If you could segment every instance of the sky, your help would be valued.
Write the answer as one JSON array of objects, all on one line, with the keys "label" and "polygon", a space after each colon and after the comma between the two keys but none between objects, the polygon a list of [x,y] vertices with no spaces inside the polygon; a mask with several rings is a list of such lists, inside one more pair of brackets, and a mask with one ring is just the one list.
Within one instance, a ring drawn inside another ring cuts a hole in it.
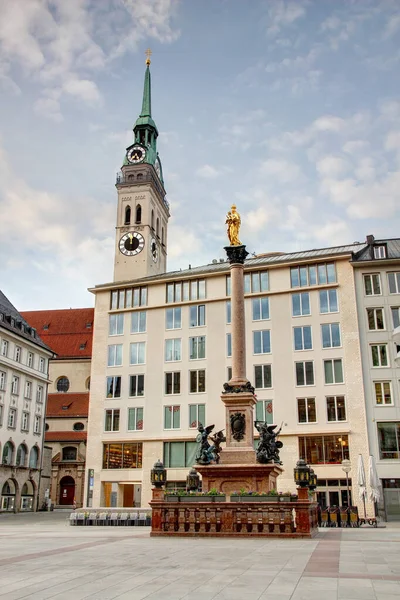
[{"label": "sky", "polygon": [[141,108],[146,47],[152,47],[152,112],[159,131],[158,145],[171,214],[168,232],[168,271],[201,265],[223,257],[226,243],[225,215],[234,202],[242,218],[241,239],[251,253],[311,249],[363,241],[368,233],[378,238],[400,237],[400,4],[395,0],[113,0],[0,0],[0,288],[19,310],[48,309],[93,306],[95,297],[86,289],[112,280],[117,198],[115,176],[132,141],[132,128]]}]

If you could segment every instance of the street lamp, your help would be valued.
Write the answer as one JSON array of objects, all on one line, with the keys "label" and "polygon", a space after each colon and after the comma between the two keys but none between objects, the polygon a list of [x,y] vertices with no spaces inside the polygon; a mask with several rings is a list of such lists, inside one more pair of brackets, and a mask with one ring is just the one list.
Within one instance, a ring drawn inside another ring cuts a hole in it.
[{"label": "street lamp", "polygon": [[346,475],[347,495],[347,501],[348,509],[350,506],[350,500],[349,479],[349,473],[351,470],[351,461],[347,459],[344,459],[341,464],[342,465],[342,469],[345,473]]},{"label": "street lamp", "polygon": [[309,486],[310,476],[310,467],[306,463],[304,459],[297,460],[296,466],[294,470],[294,478],[296,483],[299,487],[304,488]]},{"label": "street lamp", "polygon": [[197,491],[199,488],[200,478],[196,470],[197,469],[191,468],[188,475],[186,479],[186,487],[187,491]]},{"label": "street lamp", "polygon": [[155,488],[161,488],[166,482],[166,476],[167,472],[163,464],[159,459],[154,465],[151,471],[151,482]]}]

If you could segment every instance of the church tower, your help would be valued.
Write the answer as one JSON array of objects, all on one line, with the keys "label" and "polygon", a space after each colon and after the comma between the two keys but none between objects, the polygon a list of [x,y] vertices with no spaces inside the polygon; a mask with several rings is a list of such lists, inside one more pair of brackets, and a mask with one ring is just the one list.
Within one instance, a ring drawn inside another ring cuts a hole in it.
[{"label": "church tower", "polygon": [[127,148],[121,171],[117,176],[116,186],[118,197],[114,273],[114,281],[122,281],[136,279],[166,272],[167,246],[167,231],[169,215],[169,208],[164,187],[161,163],[157,150],[158,129],[151,115],[151,100],[150,49],[147,53],[142,109],[133,129],[134,142]]}]

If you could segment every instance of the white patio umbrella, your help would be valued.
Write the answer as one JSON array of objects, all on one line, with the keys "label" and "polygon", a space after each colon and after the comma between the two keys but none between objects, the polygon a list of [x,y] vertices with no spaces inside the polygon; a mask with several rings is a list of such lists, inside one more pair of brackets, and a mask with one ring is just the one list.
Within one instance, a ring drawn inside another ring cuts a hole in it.
[{"label": "white patio umbrella", "polygon": [[367,493],[366,486],[366,478],[362,454],[359,454],[358,463],[357,477],[357,481],[359,488],[359,498],[363,501],[364,507],[364,517],[366,520],[366,509],[365,502]]},{"label": "white patio umbrella", "polygon": [[381,483],[377,471],[376,464],[374,456],[370,455],[369,460],[369,468],[370,490],[369,497],[374,503],[379,502],[381,495]]}]

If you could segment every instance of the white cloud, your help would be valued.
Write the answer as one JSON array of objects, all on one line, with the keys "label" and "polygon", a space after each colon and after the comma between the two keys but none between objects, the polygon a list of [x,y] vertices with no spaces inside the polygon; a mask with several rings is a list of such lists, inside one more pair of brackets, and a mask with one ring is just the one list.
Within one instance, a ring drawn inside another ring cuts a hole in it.
[{"label": "white cloud", "polygon": [[299,168],[295,163],[284,160],[272,159],[268,159],[261,164],[260,171],[261,174],[271,178],[273,180],[277,180],[286,183],[293,182],[299,179],[301,172]]},{"label": "white cloud", "polygon": [[211,165],[207,164],[206,164],[201,167],[197,169],[196,174],[198,176],[207,179],[214,179],[218,177],[219,173],[217,169]]},{"label": "white cloud", "polygon": [[340,157],[330,155],[324,157],[316,162],[316,168],[319,174],[325,177],[333,177],[341,175],[348,170],[348,165],[345,160]]},{"label": "white cloud", "polygon": [[95,104],[101,102],[101,96],[99,91],[96,85],[93,81],[85,80],[74,79],[70,79],[63,84],[63,90],[69,94],[86,102],[89,104]]},{"label": "white cloud", "polygon": [[393,14],[389,16],[385,31],[385,36],[387,37],[391,37],[397,33],[400,29],[400,14],[396,13],[398,14]]},{"label": "white cloud", "polygon": [[306,11],[306,2],[302,2],[299,0],[294,1],[280,0],[272,0],[268,2],[268,21],[267,34],[271,36],[278,34],[283,28],[293,24],[296,21],[305,15]]},{"label": "white cloud", "polygon": [[399,150],[400,148],[400,130],[396,130],[398,131],[390,131],[386,137],[385,144],[385,149],[390,151],[391,150]]}]

